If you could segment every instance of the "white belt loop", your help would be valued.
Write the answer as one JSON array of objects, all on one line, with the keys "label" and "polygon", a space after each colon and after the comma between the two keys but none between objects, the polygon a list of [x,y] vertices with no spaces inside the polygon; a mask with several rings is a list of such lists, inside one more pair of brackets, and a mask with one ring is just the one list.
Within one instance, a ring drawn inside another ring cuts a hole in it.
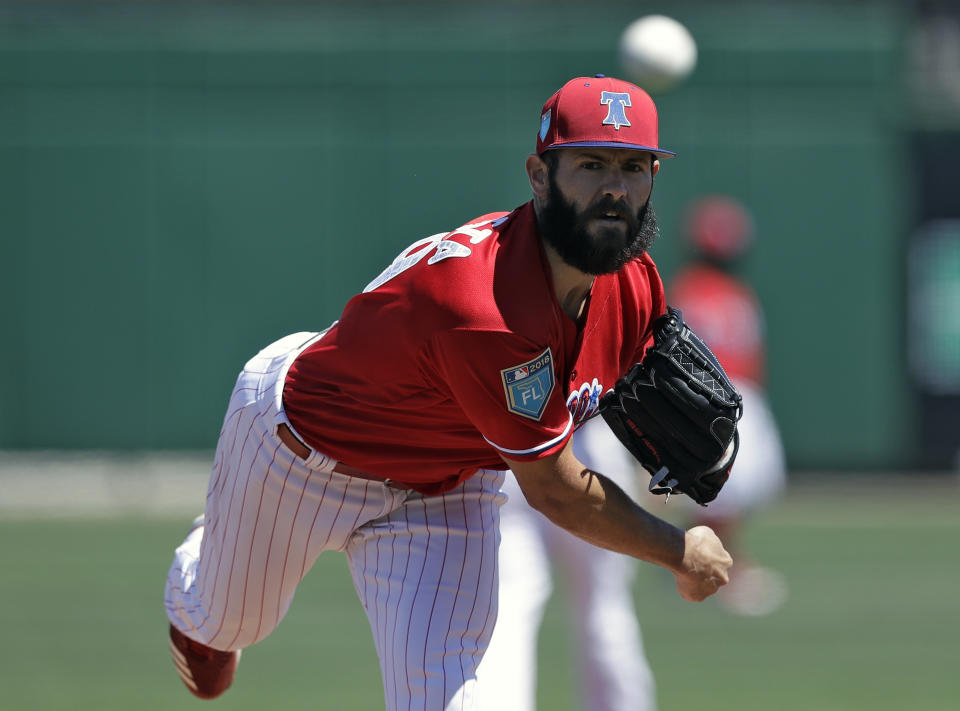
[{"label": "white belt loop", "polygon": [[307,445],[310,450],[310,455],[304,462],[305,466],[311,469],[325,473],[330,473],[337,462],[331,458],[313,449]]}]

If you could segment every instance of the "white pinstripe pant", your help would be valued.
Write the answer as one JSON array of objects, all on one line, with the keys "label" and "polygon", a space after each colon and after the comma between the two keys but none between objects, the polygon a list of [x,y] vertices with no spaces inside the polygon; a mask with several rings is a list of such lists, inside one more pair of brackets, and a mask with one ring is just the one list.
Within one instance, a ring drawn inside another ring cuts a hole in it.
[{"label": "white pinstripe pant", "polygon": [[322,551],[345,551],[355,586],[369,620],[379,658],[387,710],[476,709],[475,670],[490,639],[496,615],[498,519],[503,472],[482,471],[446,495],[431,497],[331,471],[337,462],[315,451],[306,462],[289,451],[276,435],[276,425],[287,420],[282,407],[282,386],[290,362],[320,334],[298,333],[275,342],[249,361],[237,380],[218,443],[202,525],[192,530],[176,553],[166,582],[165,605],[170,622],[187,635],[219,650],[241,649],[263,639],[277,626],[289,608],[297,586]]}]

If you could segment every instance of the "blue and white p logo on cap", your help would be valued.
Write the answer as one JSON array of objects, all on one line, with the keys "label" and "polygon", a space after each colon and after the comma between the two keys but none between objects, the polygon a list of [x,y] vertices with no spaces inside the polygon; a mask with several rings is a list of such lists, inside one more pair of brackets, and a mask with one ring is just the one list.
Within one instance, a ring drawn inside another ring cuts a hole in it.
[{"label": "blue and white p logo on cap", "polygon": [[608,106],[608,111],[606,116],[602,123],[604,125],[613,125],[615,130],[619,130],[621,126],[632,126],[627,118],[625,108],[631,106],[631,99],[629,93],[621,92],[602,91],[600,103]]}]

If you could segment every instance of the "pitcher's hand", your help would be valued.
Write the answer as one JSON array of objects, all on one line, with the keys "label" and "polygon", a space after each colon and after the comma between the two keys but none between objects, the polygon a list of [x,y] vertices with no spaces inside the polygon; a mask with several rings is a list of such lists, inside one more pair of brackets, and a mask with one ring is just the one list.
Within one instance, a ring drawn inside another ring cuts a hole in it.
[{"label": "pitcher's hand", "polygon": [[705,526],[698,526],[685,531],[685,549],[680,569],[673,571],[675,575],[679,594],[688,601],[700,602],[713,594],[723,585],[729,582],[728,570],[734,561],[712,529]]}]

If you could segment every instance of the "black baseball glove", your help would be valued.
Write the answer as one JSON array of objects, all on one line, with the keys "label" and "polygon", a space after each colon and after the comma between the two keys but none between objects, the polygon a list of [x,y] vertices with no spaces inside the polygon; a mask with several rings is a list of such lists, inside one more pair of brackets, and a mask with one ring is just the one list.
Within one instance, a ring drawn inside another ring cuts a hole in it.
[{"label": "black baseball glove", "polygon": [[654,345],[648,348],[641,362],[633,366],[599,402],[600,413],[616,436],[652,475],[649,491],[658,494],[684,493],[702,506],[715,499],[728,477],[738,449],[737,423],[742,415],[742,399],[709,347],[683,323],[680,310],[668,307],[667,313],[656,320],[653,329]]}]

